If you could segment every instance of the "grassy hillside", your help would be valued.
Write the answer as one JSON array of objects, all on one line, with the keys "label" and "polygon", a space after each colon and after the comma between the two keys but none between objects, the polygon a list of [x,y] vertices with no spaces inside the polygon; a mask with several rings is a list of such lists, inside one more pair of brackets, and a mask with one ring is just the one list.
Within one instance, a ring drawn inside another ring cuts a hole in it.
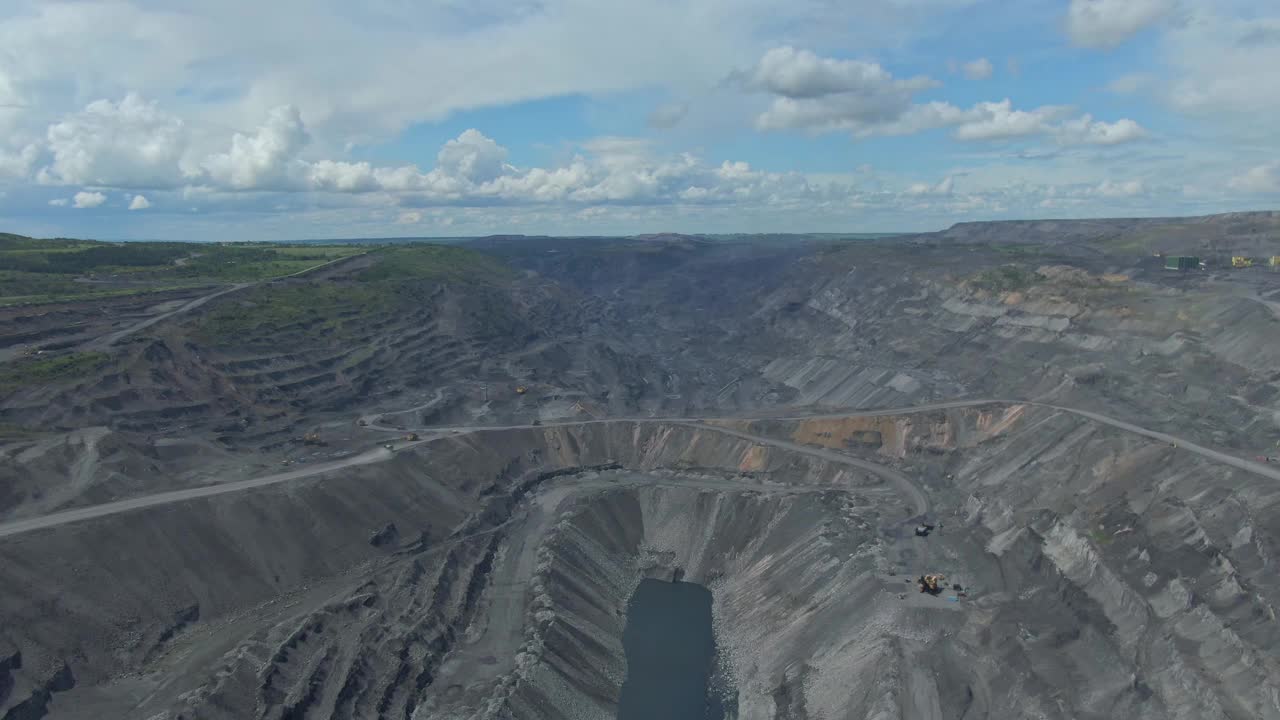
[{"label": "grassy hillside", "polygon": [[239,338],[285,335],[296,330],[304,330],[318,337],[345,339],[356,334],[372,320],[421,301],[430,288],[441,282],[497,286],[503,285],[515,276],[499,259],[457,247],[421,244],[389,247],[374,251],[375,264],[355,275],[354,280],[303,282],[266,285],[250,290],[233,301],[224,303],[204,317],[198,332],[205,341],[219,342]]},{"label": "grassy hillside", "polygon": [[38,239],[0,233],[0,304],[39,303],[118,296],[217,283],[252,281],[290,275],[325,262],[361,252],[359,248],[347,246],[299,246],[255,244],[117,243],[62,239]]},{"label": "grassy hillside", "polygon": [[108,362],[109,358],[106,354],[95,352],[83,352],[50,357],[33,356],[0,366],[0,395],[4,395],[29,385],[46,385],[60,383],[86,375],[101,367]]}]

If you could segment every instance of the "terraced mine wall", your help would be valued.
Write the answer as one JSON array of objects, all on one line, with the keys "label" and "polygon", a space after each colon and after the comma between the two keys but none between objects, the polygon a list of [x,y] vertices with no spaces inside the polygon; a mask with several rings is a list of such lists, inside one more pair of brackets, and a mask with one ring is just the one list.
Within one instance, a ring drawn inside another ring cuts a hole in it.
[{"label": "terraced mine wall", "polygon": [[[312,480],[161,506],[13,537],[0,541],[0,656],[21,654],[23,662],[0,709],[11,706],[69,665],[80,687],[145,668],[194,623],[217,623],[279,597],[337,580],[359,585],[361,576],[418,562],[415,556],[455,542],[457,536],[490,532],[509,517],[522,495],[566,469],[618,464],[639,468],[674,467],[786,472],[801,482],[874,483],[864,475],[822,462],[754,451],[752,442],[686,427],[620,422],[554,429],[492,432],[435,441],[391,461]],[[456,563],[484,562],[469,552],[477,543],[467,542],[468,553],[443,558]]]},{"label": "terraced mine wall", "polygon": [[[920,413],[878,421],[771,421],[735,427],[790,442],[837,448],[899,468],[927,488],[939,529],[920,539],[895,487],[854,468],[696,425],[621,422],[477,433],[433,441],[390,461],[311,481],[155,508],[0,541],[1,713],[37,699],[54,719],[97,707],[97,717],[391,717],[612,718],[626,670],[622,642],[626,603],[642,578],[683,578],[711,589],[717,648],[716,685],[741,718],[994,716],[1180,718],[1279,717],[1274,561],[1280,548],[1274,483],[1048,409],[1011,407]],[[963,584],[966,598],[915,594],[911,579],[930,569]]]}]

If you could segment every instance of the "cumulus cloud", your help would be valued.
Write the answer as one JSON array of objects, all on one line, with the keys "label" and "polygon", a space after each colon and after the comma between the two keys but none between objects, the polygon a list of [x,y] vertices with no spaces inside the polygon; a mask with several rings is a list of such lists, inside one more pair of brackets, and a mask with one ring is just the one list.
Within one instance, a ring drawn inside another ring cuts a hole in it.
[{"label": "cumulus cloud", "polygon": [[508,150],[475,129],[467,129],[458,138],[447,141],[437,155],[437,167],[448,175],[476,182],[490,182],[503,173]]},{"label": "cumulus cloud", "polygon": [[48,201],[48,205],[56,207],[63,207],[69,205],[69,200],[65,198],[56,198]]},{"label": "cumulus cloud", "polygon": [[252,134],[235,133],[228,151],[210,156],[203,161],[202,167],[216,184],[234,189],[288,189],[291,166],[299,151],[309,142],[309,136],[304,126],[298,108],[287,104],[271,110],[266,121]]},{"label": "cumulus cloud", "polygon": [[971,80],[989,79],[994,74],[994,66],[987,58],[979,58],[978,59],[964,63],[961,69],[965,77]]},{"label": "cumulus cloud", "polygon": [[1249,193],[1264,194],[1280,194],[1280,160],[1252,167],[1244,173],[1231,179],[1229,186],[1233,189]]},{"label": "cumulus cloud", "polygon": [[858,131],[864,128],[893,121],[908,111],[917,92],[937,86],[937,82],[926,77],[899,79],[876,63],[857,60],[844,60],[820,57],[809,51],[786,47],[769,50],[751,70],[734,72],[732,79],[748,90],[768,93],[774,97],[771,106],[756,118],[756,127],[762,130],[805,129],[819,131],[842,130]]},{"label": "cumulus cloud", "polygon": [[396,223],[402,225],[416,224],[422,221],[422,213],[415,211],[407,211],[401,213],[397,216]]},{"label": "cumulus cloud", "polygon": [[793,99],[814,98],[843,93],[874,94],[905,94],[936,86],[936,82],[924,76],[904,80],[896,79],[879,65],[872,62],[823,58],[809,51],[785,46],[767,51],[754,68],[749,71],[735,73],[734,77],[750,88]]},{"label": "cumulus cloud", "polygon": [[79,191],[73,196],[73,207],[82,209],[93,208],[100,206],[106,201],[106,196],[100,192]]},{"label": "cumulus cloud", "polygon": [[[1136,122],[1124,118],[1114,123],[1096,121],[1088,114],[1068,122],[1071,107],[1045,106],[1028,110],[1015,109],[1010,99],[995,102],[980,102],[966,109],[944,101],[914,102],[915,94],[937,84],[929,78],[897,79],[877,64],[856,61],[821,58],[809,52],[782,48],[769,51],[752,71],[735,73],[734,79],[747,88],[773,94],[772,104],[755,118],[758,130],[800,129],[815,132],[845,131],[857,138],[909,135],[940,128],[954,128],[953,138],[964,141],[989,141],[1045,135],[1063,144],[1116,144],[1139,139],[1146,134]],[[976,62],[979,75],[992,69],[985,59],[963,66],[967,74]]]},{"label": "cumulus cloud", "polygon": [[0,147],[0,179],[9,178],[24,178],[30,173],[35,164],[41,148],[34,144],[27,144],[13,151],[7,151]]},{"label": "cumulus cloud", "polygon": [[142,210],[150,208],[151,204],[144,195],[134,195],[132,198],[128,207],[129,210]]},{"label": "cumulus cloud", "polygon": [[989,140],[1022,137],[1046,133],[1052,128],[1054,122],[1070,112],[1070,108],[1047,106],[1028,111],[1015,110],[1007,97],[1004,101],[978,103],[966,113],[953,134],[959,140]]},{"label": "cumulus cloud", "polygon": [[1109,48],[1117,46],[1135,34],[1165,17],[1173,8],[1173,0],[1071,0],[1066,19],[1067,32],[1074,43],[1080,46],[1095,48]]},{"label": "cumulus cloud", "polygon": [[[1045,136],[1063,145],[1114,145],[1144,139],[1148,133],[1137,123],[1129,119],[1122,119],[1111,123],[1094,120],[1089,113],[1073,119],[1067,119],[1073,109],[1065,106],[1045,106],[1028,111],[1014,109],[1010,99],[997,102],[979,103],[957,117],[954,138],[961,140],[997,140],[1036,136]],[[945,117],[948,113],[940,112],[940,116]]]},{"label": "cumulus cloud", "polygon": [[118,102],[102,99],[90,103],[80,112],[74,113],[49,126],[46,135],[47,150],[52,156],[52,163],[41,169],[38,177],[41,182],[53,184],[85,184],[126,187],[171,187],[183,182],[184,175],[180,167],[186,143],[186,131],[181,120],[160,110],[155,102],[147,102],[132,92]]},{"label": "cumulus cloud", "polygon": [[1064,122],[1058,129],[1058,139],[1065,144],[1114,145],[1140,140],[1147,136],[1146,130],[1133,120],[1125,118],[1110,123],[1093,119],[1091,115],[1086,114],[1082,117]]}]

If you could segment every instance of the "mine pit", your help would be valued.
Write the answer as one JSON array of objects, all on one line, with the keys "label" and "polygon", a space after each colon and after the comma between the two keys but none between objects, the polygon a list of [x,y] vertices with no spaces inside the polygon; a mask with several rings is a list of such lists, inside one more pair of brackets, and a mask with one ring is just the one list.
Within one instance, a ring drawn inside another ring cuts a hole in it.
[{"label": "mine pit", "polygon": [[1280,720],[1278,580],[1280,472],[1272,459],[1280,442],[1274,276],[1264,271],[1187,275],[1164,270],[1158,258],[1120,258],[1076,243],[1027,242],[1059,230],[1005,224],[895,240],[494,238],[453,249],[397,245],[374,249],[313,275],[131,298],[0,309],[0,461],[0,720],[487,720],[961,718]]}]

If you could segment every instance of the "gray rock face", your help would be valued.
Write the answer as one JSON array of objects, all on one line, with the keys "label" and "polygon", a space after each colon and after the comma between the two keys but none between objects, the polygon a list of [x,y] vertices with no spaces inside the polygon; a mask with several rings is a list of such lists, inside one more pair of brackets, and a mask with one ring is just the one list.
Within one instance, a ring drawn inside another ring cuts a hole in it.
[{"label": "gray rock face", "polygon": [[[851,452],[896,467],[927,489],[937,530],[921,539],[895,485],[811,455],[705,427],[630,422],[487,433],[482,440],[440,439],[379,465],[278,489],[251,491],[113,516],[0,542],[6,642],[22,651],[22,666],[7,671],[26,692],[55,677],[61,657],[76,657],[76,685],[50,693],[50,717],[127,717],[136,702],[148,717],[264,717],[611,718],[626,671],[621,642],[626,603],[641,578],[682,576],[711,588],[721,671],[740,717],[947,717],[958,711],[1005,716],[1082,717],[1278,717],[1273,566],[1277,488],[1263,479],[1180,458],[1177,452],[1049,410],[995,407],[854,420],[774,421],[743,426],[747,436],[839,446],[845,436],[864,438]],[[913,579],[932,570],[965,588],[933,597],[916,592]],[[397,540],[374,548],[369,533],[392,522]],[[109,578],[146,578],[134,593]],[[878,445],[865,433],[872,419],[879,428]]]},{"label": "gray rock face", "polygon": [[[648,239],[642,248],[600,249],[595,239],[489,240],[489,250],[527,272],[503,287],[424,286],[402,310],[362,323],[344,344],[290,326],[287,343],[261,335],[213,347],[200,344],[198,312],[131,337],[101,369],[62,385],[25,389],[0,401],[0,524],[126,499],[296,471],[288,482],[175,501],[0,537],[0,718],[612,718],[627,669],[622,646],[627,601],[642,579],[682,577],[711,589],[719,683],[736,718],[1279,718],[1280,485],[1273,479],[1052,406],[1088,411],[1189,440],[1241,460],[1275,454],[1280,435],[1279,279],[1263,270],[1164,275],[1157,259],[1103,253],[1117,233],[1152,233],[1167,220],[956,228],[939,236],[853,245]],[[1238,218],[1241,242],[1270,248],[1269,217]],[[923,573],[947,576],[939,596],[916,592]],[[23,324],[42,334],[58,323],[9,309]],[[307,469],[355,457],[369,462],[323,473]],[[1058,239],[1032,246],[1021,233]]]}]

